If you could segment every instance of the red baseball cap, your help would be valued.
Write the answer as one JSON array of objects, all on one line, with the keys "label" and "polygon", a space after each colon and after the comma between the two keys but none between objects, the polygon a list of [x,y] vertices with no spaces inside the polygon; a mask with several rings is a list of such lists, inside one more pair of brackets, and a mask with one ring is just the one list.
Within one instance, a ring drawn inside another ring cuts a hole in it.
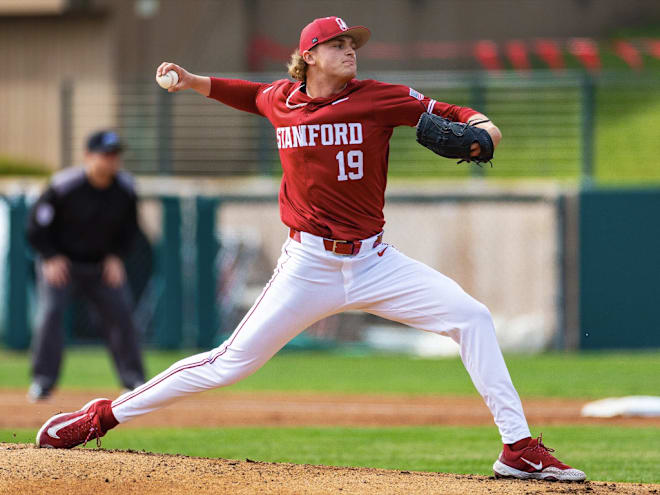
[{"label": "red baseball cap", "polygon": [[349,36],[355,41],[356,48],[360,48],[369,40],[371,33],[366,27],[360,26],[348,27],[346,23],[339,17],[331,16],[316,19],[310,23],[301,31],[299,49],[301,54],[305,51],[333,38],[344,35]]}]

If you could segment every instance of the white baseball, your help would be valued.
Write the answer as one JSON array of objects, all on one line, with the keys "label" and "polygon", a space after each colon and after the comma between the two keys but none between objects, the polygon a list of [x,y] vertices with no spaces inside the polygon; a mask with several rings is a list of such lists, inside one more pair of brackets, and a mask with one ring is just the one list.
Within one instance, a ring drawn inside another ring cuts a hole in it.
[{"label": "white baseball", "polygon": [[176,71],[172,70],[161,76],[156,77],[157,82],[162,88],[167,89],[177,84],[178,82],[178,75]]}]

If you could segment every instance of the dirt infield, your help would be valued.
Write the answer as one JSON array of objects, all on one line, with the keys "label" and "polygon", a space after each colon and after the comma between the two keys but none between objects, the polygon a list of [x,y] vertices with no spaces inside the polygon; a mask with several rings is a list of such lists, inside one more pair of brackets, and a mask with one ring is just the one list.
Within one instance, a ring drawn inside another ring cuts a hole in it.
[{"label": "dirt infield", "polygon": [[[480,476],[254,462],[196,458],[133,452],[81,449],[65,450],[36,449],[33,445],[0,444],[0,493],[52,493],[56,494],[155,493],[184,494],[193,493],[272,493],[319,494],[324,493],[379,494],[466,494],[660,494],[660,485],[590,482],[579,484],[529,482],[501,480]],[[492,417],[480,398],[354,396],[306,394],[212,392],[199,395],[123,425],[122,428],[168,426],[195,426],[296,425],[394,426],[417,425],[492,425]],[[28,404],[23,390],[0,390],[0,428],[37,428],[50,416],[61,411],[74,411],[93,397],[116,397],[116,391],[59,392],[45,403]],[[620,418],[613,420],[586,419],[579,416],[584,400],[545,399],[523,401],[530,424],[617,424],[631,426],[660,426],[660,418]]]},{"label": "dirt infield", "polygon": [[31,445],[17,444],[0,444],[0,494],[63,493],[74,495],[92,493],[96,495],[125,493],[156,494],[252,494],[256,493],[281,494],[438,494],[585,494],[594,495],[619,493],[634,494],[660,494],[660,485],[591,482],[579,483],[560,483],[500,480],[483,476],[459,475],[360,468],[350,468],[194,458],[190,457],[131,452],[81,449],[63,450],[38,449]]},{"label": "dirt infield", "polygon": [[[202,394],[176,403],[166,408],[123,425],[122,428],[151,426],[252,426],[317,426],[326,425],[361,426],[465,425],[493,425],[492,416],[480,397],[423,397],[332,395],[293,393],[211,393]],[[50,400],[36,404],[28,404],[23,390],[0,390],[0,428],[39,428],[45,419],[60,411],[75,411],[91,399],[97,397],[115,398],[118,392],[110,390],[57,392]],[[580,417],[580,411],[586,400],[564,399],[532,399],[523,401],[528,422],[533,425],[590,424],[602,424],[628,426],[660,426],[660,418],[615,418],[606,420]]]}]

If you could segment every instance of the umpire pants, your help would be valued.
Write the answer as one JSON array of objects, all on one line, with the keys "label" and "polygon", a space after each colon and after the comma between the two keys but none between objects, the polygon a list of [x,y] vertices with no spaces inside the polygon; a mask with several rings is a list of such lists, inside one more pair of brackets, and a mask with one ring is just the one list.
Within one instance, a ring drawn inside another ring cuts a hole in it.
[{"label": "umpire pants", "polygon": [[64,343],[63,315],[74,295],[80,296],[93,304],[101,319],[101,326],[113,358],[122,384],[125,388],[132,389],[144,382],[144,372],[138,338],[138,334],[132,318],[132,307],[130,293],[126,283],[116,288],[108,286],[102,279],[102,263],[82,263],[72,262],[70,266],[69,281],[67,285],[60,287],[51,286],[43,277],[40,265],[38,271],[39,321],[33,343],[32,369],[33,381],[50,390],[56,383],[59,375]]}]

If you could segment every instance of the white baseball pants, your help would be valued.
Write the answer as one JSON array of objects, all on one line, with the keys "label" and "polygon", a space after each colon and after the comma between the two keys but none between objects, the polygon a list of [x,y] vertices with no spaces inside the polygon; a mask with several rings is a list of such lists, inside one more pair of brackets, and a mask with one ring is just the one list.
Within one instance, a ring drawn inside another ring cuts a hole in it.
[{"label": "white baseball pants", "polygon": [[[459,344],[461,358],[474,384],[489,408],[505,444],[531,436],[519,397],[513,385],[497,342],[491,316],[487,308],[466,293],[456,282],[423,264],[404,255],[393,246],[382,243],[374,246],[376,237],[363,241],[359,253],[352,256],[341,256],[325,250],[322,238],[302,232],[300,242],[290,239],[285,242],[274,273],[259,297],[229,338],[218,348],[181,360],[140,387],[117,398],[112,404],[113,413],[120,423],[160,408],[178,399],[197,392],[230,385],[254,373],[288,342],[313,323],[327,316],[351,309],[360,310],[421,329],[448,336]],[[441,388],[442,377],[435,377]]]}]

